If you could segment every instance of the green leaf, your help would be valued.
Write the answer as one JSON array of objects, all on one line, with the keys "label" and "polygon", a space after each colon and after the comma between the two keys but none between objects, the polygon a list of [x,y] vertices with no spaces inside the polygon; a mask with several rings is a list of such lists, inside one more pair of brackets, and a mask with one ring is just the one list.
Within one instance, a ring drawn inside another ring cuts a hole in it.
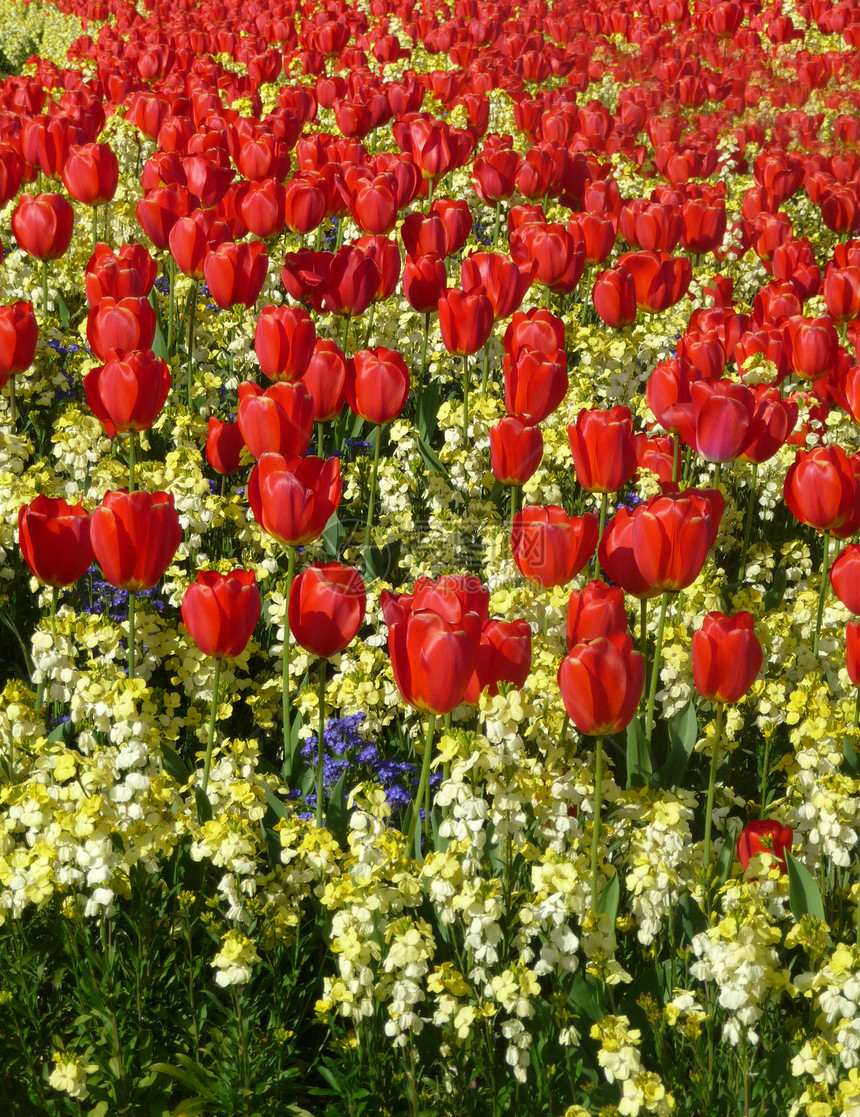
[{"label": "green leaf", "polygon": [[165,335],[161,318],[159,311],[157,298],[155,288],[150,290],[149,300],[156,314],[156,327],[155,334],[151,348],[155,355],[164,359],[168,358],[168,353]]},{"label": "green leaf", "polygon": [[672,717],[668,724],[670,751],[666,761],[656,774],[656,779],[660,786],[668,790],[678,785],[695,747],[698,734],[698,727],[695,706],[690,701]]},{"label": "green leaf", "polygon": [[649,782],[648,778],[652,772],[651,758],[645,740],[644,729],[640,720],[637,716],[629,723],[626,734],[627,756],[627,788],[644,786]]},{"label": "green leaf", "polygon": [[842,752],[845,770],[852,776],[856,776],[860,765],[860,761],[854,748],[850,737],[845,736],[843,744]]},{"label": "green leaf", "polygon": [[580,971],[574,975],[570,992],[568,996],[568,1005],[574,1012],[590,1024],[595,1023],[605,1015],[608,1009],[608,1001],[606,987],[603,982]]},{"label": "green leaf", "polygon": [[338,558],[341,548],[346,532],[336,512],[330,518],[321,536],[327,555],[332,558]]},{"label": "green leaf", "polygon": [[191,775],[191,770],[184,759],[170,746],[162,743],[161,747],[162,757],[162,767],[169,775],[179,783],[183,785],[187,783]]},{"label": "green leaf", "polygon": [[762,599],[762,605],[765,611],[767,611],[777,608],[781,604],[785,594],[787,583],[787,577],[784,568],[777,566],[774,571],[771,588],[765,593]]},{"label": "green leaf", "polygon": [[69,309],[64,299],[61,294],[57,291],[56,300],[56,306],[59,320],[64,330],[69,328],[71,317]]},{"label": "green leaf", "polygon": [[371,545],[364,554],[365,574],[367,581],[373,581],[379,579],[386,581],[392,581],[391,575],[396,568],[401,548],[401,540],[395,540],[386,544],[381,548]]},{"label": "green leaf", "polygon": [[267,789],[265,793],[267,803],[271,811],[280,819],[289,819],[290,813],[282,801],[271,791]]},{"label": "green leaf", "polygon": [[691,941],[698,934],[706,930],[708,926],[708,921],[704,913],[698,905],[689,894],[682,894],[677,904],[680,910],[680,921],[684,937],[687,941]]},{"label": "green leaf", "polygon": [[726,837],[717,860],[717,878],[720,884],[723,884],[728,878],[733,864],[736,841],[735,833],[734,832]]},{"label": "green leaf", "polygon": [[786,850],[785,854],[790,888],[789,901],[791,913],[798,921],[805,915],[809,914],[826,923],[823,901],[816,881],[805,866]]},{"label": "green leaf", "polygon": [[417,410],[416,423],[420,438],[429,445],[436,431],[438,409],[439,409],[441,385],[437,379],[424,388]]},{"label": "green leaf", "polygon": [[443,474],[452,488],[456,488],[447,469],[435,453],[419,435],[418,440],[419,451],[425,463],[430,470]]},{"label": "green leaf", "polygon": [[200,786],[195,786],[194,791],[195,799],[197,807],[198,821],[202,824],[212,819],[213,815],[211,802]]},{"label": "green leaf", "polygon": [[155,1072],[175,1080],[211,1102],[217,1100],[217,1090],[218,1080],[188,1057],[183,1055],[176,1055],[179,1067],[164,1063],[153,1063],[150,1069]]},{"label": "green leaf", "polygon": [[618,911],[620,899],[620,875],[616,872],[608,881],[602,892],[597,908],[598,914],[605,914],[609,917],[610,925],[614,929]]},{"label": "green leaf", "polygon": [[348,771],[344,770],[331,793],[326,814],[326,827],[342,848],[346,848],[346,842],[348,830],[348,820],[346,782]]},{"label": "green leaf", "polygon": [[47,738],[48,743],[62,743],[68,745],[74,741],[75,726],[70,720],[57,725]]},{"label": "green leaf", "polygon": [[266,847],[267,859],[271,868],[277,872],[283,864],[281,857],[282,847],[277,833],[261,820],[260,825]]}]

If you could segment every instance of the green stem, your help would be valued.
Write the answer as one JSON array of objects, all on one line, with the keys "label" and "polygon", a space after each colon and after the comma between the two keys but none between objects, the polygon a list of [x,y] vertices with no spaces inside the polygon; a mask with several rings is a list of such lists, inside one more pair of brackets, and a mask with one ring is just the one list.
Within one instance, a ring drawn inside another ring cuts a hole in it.
[{"label": "green stem", "polygon": [[336,251],[342,247],[344,234],[344,219],[340,216],[337,220],[337,225],[335,247]]},{"label": "green stem", "polygon": [[501,200],[496,201],[495,214],[494,243],[494,250],[498,249],[500,230],[501,204]]},{"label": "green stem", "polygon": [[169,282],[168,301],[168,331],[167,344],[168,354],[172,354],[175,334],[175,262],[172,255],[168,255],[168,278]]},{"label": "green stem", "polygon": [[489,360],[489,338],[483,349],[483,363],[481,381],[481,388],[482,392],[486,391],[488,378]]},{"label": "green stem", "polygon": [[217,716],[218,694],[223,659],[219,657],[216,661],[210,715],[209,729],[201,785],[201,789],[204,796],[206,795],[210,771]]},{"label": "green stem", "polygon": [[570,716],[566,710],[563,722],[559,742],[559,750],[563,751],[566,743],[567,735],[570,722]]},{"label": "green stem", "polygon": [[609,494],[604,492],[601,496],[599,511],[599,531],[597,545],[594,552],[593,559],[595,572],[599,572],[600,568],[600,561],[598,555],[599,546],[604,533],[608,508],[608,504]]},{"label": "green stem", "polygon": [[681,443],[679,431],[675,430],[672,432],[673,442],[673,456],[672,479],[675,484],[679,483],[680,477],[681,451]]},{"label": "green stem", "polygon": [[709,873],[710,863],[712,819],[717,771],[719,766],[719,750],[721,739],[724,711],[724,703],[718,702],[716,706],[716,717],[707,795],[704,841],[703,850],[703,865],[706,873]]},{"label": "green stem", "polygon": [[195,279],[189,297],[189,319],[187,353],[187,404],[190,410],[192,404],[193,374],[193,351],[195,318],[199,281]]},{"label": "green stem", "polygon": [[769,760],[771,744],[771,737],[768,735],[765,739],[763,752],[760,794],[760,809],[759,814],[761,819],[764,819],[766,814],[766,805],[769,775]]},{"label": "green stem", "polygon": [[134,492],[135,478],[137,430],[129,430],[129,484],[128,482],[129,493]]},{"label": "green stem", "polygon": [[128,679],[132,681],[135,677],[135,623],[136,601],[136,593],[129,593],[128,617]]},{"label": "green stem", "polygon": [[9,386],[10,414],[10,429],[15,432],[17,425],[17,406],[15,380],[15,376],[11,375],[8,380]]},{"label": "green stem", "polygon": [[468,441],[468,416],[469,394],[469,382],[468,359],[467,355],[463,353],[463,407],[462,430],[464,446]]},{"label": "green stem", "polygon": [[[409,828],[406,838],[406,846],[407,854],[411,851],[419,816],[420,806],[426,795],[429,784],[430,765],[435,728],[436,716],[433,712],[428,714],[427,730],[424,753],[418,788],[413,804],[413,810]],[[429,818],[426,822],[429,826]]]},{"label": "green stem", "polygon": [[371,482],[364,542],[365,556],[369,551],[370,547],[378,477],[381,443],[382,424],[377,424],[375,431],[375,438],[374,455],[371,478]]},{"label": "green stem", "polygon": [[48,297],[48,261],[44,260],[42,263],[42,310],[44,318],[47,319]]},{"label": "green stem", "polygon": [[745,520],[741,560],[738,572],[738,584],[742,583],[745,576],[747,557],[753,517],[756,501],[758,463],[753,462],[752,467],[752,474],[749,491],[748,502]]},{"label": "green stem", "polygon": [[324,457],[324,426],[322,422],[316,422],[316,441],[317,455],[322,458]]},{"label": "green stem", "polygon": [[522,487],[519,485],[513,485],[511,489],[511,534],[513,537],[514,523],[515,519],[520,510],[522,501]]},{"label": "green stem", "polygon": [[370,308],[370,312],[364,341],[364,349],[368,347],[373,328],[374,320],[375,316],[376,304],[372,303]]},{"label": "green stem", "polygon": [[321,829],[323,825],[323,811],[324,791],[323,782],[324,760],[325,708],[326,669],[327,660],[321,658],[318,685],[318,701],[319,705],[318,718],[317,776],[316,781],[316,822],[317,828]]},{"label": "green stem", "polygon": [[603,768],[603,736],[596,736],[595,741],[594,809],[591,850],[591,910],[596,913],[598,904],[599,851],[601,820],[602,786]]},{"label": "green stem", "polygon": [[93,254],[95,251],[95,247],[97,243],[98,206],[92,206],[92,222],[91,226],[92,234],[92,246]]},{"label": "green stem", "polygon": [[[59,595],[59,587],[55,586],[52,589],[52,595],[49,615],[52,634],[55,630],[54,619],[57,611]],[[43,705],[45,686],[45,681],[44,679],[38,684],[34,710],[39,711]]]},{"label": "green stem", "polygon": [[830,530],[824,532],[823,545],[823,554],[821,570],[821,577],[815,629],[813,644],[813,656],[817,658],[818,654],[820,633],[824,608],[825,599],[827,594],[830,541]]},{"label": "green stem", "polygon": [[428,182],[428,214],[432,206],[433,200],[434,186],[433,179],[429,177]]},{"label": "green stem", "polygon": [[646,711],[645,736],[646,746],[650,749],[653,727],[654,708],[660,671],[660,664],[666,615],[669,597],[669,591],[664,591],[662,595],[660,612],[655,642],[653,660],[651,666],[650,686]]},{"label": "green stem", "polygon": [[419,404],[425,381],[428,341],[430,313],[428,312],[424,314],[424,323],[422,347],[420,371],[416,387],[416,409]]},{"label": "green stem", "polygon": [[712,488],[717,490],[720,488],[721,478],[721,462],[715,462],[712,477]]},{"label": "green stem", "polygon": [[295,572],[296,551],[294,546],[288,546],[288,565],[284,623],[284,638],[282,658],[282,710],[284,762],[286,763],[290,758],[291,727],[290,720],[290,640],[289,607],[290,596]]},{"label": "green stem", "polygon": [[341,348],[345,358],[348,356],[347,349],[349,333],[351,321],[351,315],[344,315],[344,323],[341,342]]}]

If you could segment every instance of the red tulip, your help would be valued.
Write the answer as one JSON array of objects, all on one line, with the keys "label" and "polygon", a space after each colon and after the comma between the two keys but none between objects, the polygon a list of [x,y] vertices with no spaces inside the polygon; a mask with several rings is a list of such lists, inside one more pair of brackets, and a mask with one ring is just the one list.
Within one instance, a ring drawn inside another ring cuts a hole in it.
[{"label": "red tulip", "polygon": [[177,183],[165,187],[148,190],[136,205],[136,217],[144,233],[158,249],[167,249],[170,232],[178,220],[189,213],[189,198],[187,188]]},{"label": "red tulip", "polygon": [[506,354],[504,358],[505,406],[509,414],[527,418],[536,423],[543,421],[560,405],[568,391],[569,381],[565,363],[566,359],[563,349],[550,356],[536,349],[528,349],[523,346],[519,348],[513,358]]},{"label": "red tulip", "polygon": [[745,826],[737,841],[737,856],[743,870],[747,870],[753,857],[765,853],[771,854],[784,874],[787,870],[785,853],[790,852],[793,842],[793,833],[791,828],[772,820],[753,820]]},{"label": "red tulip", "polygon": [[615,632],[605,636],[575,645],[561,663],[558,674],[558,683],[566,711],[579,731],[590,736],[601,736],[623,731],[634,717],[643,690],[645,673],[644,659],[633,647],[632,639],[627,633]]},{"label": "red tulip", "polygon": [[838,528],[844,523],[852,509],[855,493],[855,481],[851,463],[842,449],[836,445],[825,445],[808,451],[798,450],[794,461],[787,471],[783,487],[784,501],[792,515],[801,523],[813,527],[816,531],[825,532]]},{"label": "red tulip", "polygon": [[697,453],[706,460],[712,462],[727,462],[735,459],[742,451],[748,440],[748,435],[753,413],[754,399],[752,392],[745,386],[722,380],[699,380],[690,384],[690,390],[695,428],[695,448]]},{"label": "red tulip", "polygon": [[241,451],[245,444],[238,423],[223,422],[215,417],[209,417],[205,450],[207,460],[214,471],[224,476],[237,472],[240,468]]},{"label": "red tulip", "polygon": [[567,427],[577,481],[583,489],[592,493],[615,493],[631,480],[637,467],[632,427],[632,417],[628,407],[615,406],[607,410],[583,410],[578,413],[575,423]]},{"label": "red tulip", "polygon": [[149,349],[155,337],[156,314],[149,300],[143,297],[133,298],[129,297],[118,300],[106,296],[88,313],[86,330],[89,343],[96,356],[103,361],[109,360],[114,354]]},{"label": "red tulip", "polygon": [[450,288],[441,296],[438,303],[439,323],[442,340],[449,353],[464,356],[473,354],[483,347],[492,332],[493,320],[493,307],[482,286],[468,291]]},{"label": "red tulip", "polygon": [[472,219],[467,202],[463,199],[438,198],[433,201],[429,211],[430,215],[438,215],[445,226],[447,234],[447,246],[446,255],[451,255],[459,251],[465,243],[472,229]]},{"label": "red tulip", "polygon": [[288,462],[279,454],[265,453],[250,474],[248,485],[248,498],[253,514],[263,530],[289,547],[304,545],[319,537],[340,502],[341,492],[340,461],[336,458],[325,460],[315,457],[306,457],[294,464]]},{"label": "red tulip", "polygon": [[249,231],[255,236],[263,240],[267,240],[280,236],[285,227],[285,194],[284,187],[274,179],[267,179],[262,181],[249,183],[242,196],[239,206],[241,216]]},{"label": "red tulip", "polygon": [[328,273],[321,287],[323,305],[332,313],[343,316],[356,317],[364,313],[376,296],[380,283],[380,269],[375,260],[360,248],[347,245],[338,250],[331,259]]},{"label": "red tulip", "polygon": [[62,180],[71,197],[80,203],[90,206],[98,206],[105,205],[113,199],[118,183],[119,168],[117,158],[109,144],[105,143],[89,143],[70,148],[68,156],[62,168]]},{"label": "red tulip", "polygon": [[306,650],[324,660],[341,653],[357,634],[365,615],[366,595],[364,584],[358,570],[336,562],[326,563],[313,563],[297,576],[292,584],[289,603],[289,626],[298,643]]},{"label": "red tulip", "polygon": [[345,389],[347,403],[353,412],[371,423],[379,425],[390,422],[399,416],[405,404],[410,385],[409,371],[401,355],[395,351],[382,347],[360,351],[347,361]]},{"label": "red tulip", "polygon": [[509,683],[518,688],[523,688],[531,667],[531,630],[528,622],[521,620],[508,621],[488,619],[483,622],[474,671],[464,694],[464,701],[471,705],[478,705],[481,693],[487,691],[491,697],[498,695],[500,682]]},{"label": "red tulip", "polygon": [[571,517],[559,506],[528,505],[513,517],[512,534],[512,548],[514,561],[524,576],[546,588],[566,584],[582,570],[594,551],[597,544],[599,527],[597,517],[589,513],[582,517]]},{"label": "red tulip", "polygon": [[85,291],[88,304],[91,309],[97,305],[102,298],[108,296],[118,301],[124,298],[136,298],[148,296],[157,275],[157,263],[143,245],[137,244],[122,245],[115,254],[108,245],[100,242],[96,244],[93,254],[87,264],[85,278]]},{"label": "red tulip", "polygon": [[247,382],[240,386],[237,420],[244,442],[253,456],[259,460],[266,453],[280,454],[289,459],[300,457],[308,449],[313,431],[314,413],[313,400],[305,385],[300,381],[275,383],[264,392],[255,384]]},{"label": "red tulip", "polygon": [[855,687],[860,687],[860,626],[857,621],[850,621],[846,626],[846,668],[850,680]]},{"label": "red tulip", "polygon": [[831,567],[829,572],[830,582],[834,592],[843,605],[856,615],[860,615],[860,544],[849,544],[839,555]]},{"label": "red tulip", "polygon": [[196,645],[204,655],[222,658],[236,658],[243,653],[260,617],[261,601],[254,572],[243,569],[235,569],[226,574],[210,571],[199,572],[194,582],[185,591],[181,605],[182,620]]},{"label": "red tulip", "polygon": [[303,236],[317,228],[326,216],[326,195],[320,181],[315,181],[311,175],[304,174],[295,176],[285,187],[284,202],[285,224],[295,234]]},{"label": "red tulip", "polygon": [[109,438],[113,439],[119,433],[148,430],[164,406],[171,388],[171,376],[166,361],[156,357],[151,350],[145,349],[112,356],[103,366],[91,370],[84,378],[84,388],[90,409],[103,425]]},{"label": "red tulip", "polygon": [[447,287],[447,275],[444,263],[441,257],[435,254],[417,256],[407,256],[403,269],[402,278],[403,294],[410,306],[419,313],[429,314],[437,311],[439,301]]},{"label": "red tulip", "polygon": [[241,304],[249,308],[257,301],[267,274],[268,257],[262,242],[256,241],[251,243],[241,243],[225,242],[209,252],[204,259],[203,272],[212,298],[219,307],[226,308]]},{"label": "red tulip", "polygon": [[494,321],[510,317],[520,306],[524,296],[530,285],[534,269],[534,263],[523,270],[508,256],[495,252],[474,252],[464,258],[461,267],[461,285],[465,291],[481,286],[492,304]]},{"label": "red tulip", "polygon": [[731,618],[717,611],[706,614],[701,627],[692,636],[692,654],[694,681],[698,691],[707,701],[736,703],[749,691],[761,668],[763,660],[763,650],[754,630],[754,618],[747,612],[740,612]]},{"label": "red tulip", "polygon": [[314,403],[314,418],[316,422],[324,422],[333,419],[339,415],[345,403],[346,361],[342,352],[337,344],[331,340],[318,338],[308,367],[302,378],[302,383],[311,395]]},{"label": "red tulip", "polygon": [[258,361],[263,372],[269,379],[277,381],[292,381],[302,378],[309,365],[314,349],[316,334],[314,323],[307,311],[302,308],[270,305],[264,307],[257,320],[254,345]]},{"label": "red tulip", "polygon": [[840,322],[852,321],[860,315],[860,265],[840,269],[828,270],[824,282],[823,296],[827,310],[831,317]]},{"label": "red tulip", "polygon": [[69,505],[62,499],[39,495],[30,503],[19,508],[18,516],[19,544],[23,558],[35,577],[44,584],[54,587],[69,586],[78,580],[92,563],[94,554],[90,536],[90,516],[81,504]]},{"label": "red tulip", "polygon": [[94,553],[107,581],[116,587],[133,593],[152,588],[163,575],[174,556],[183,535],[172,494],[120,490],[107,493],[91,516],[91,536]]},{"label": "red tulip", "polygon": [[414,708],[439,714],[449,713],[462,701],[476,664],[482,625],[477,613],[466,612],[453,622],[432,611],[412,611],[400,621],[391,625],[388,631],[388,645],[395,682],[403,700]]},{"label": "red tulip", "polygon": [[543,453],[543,440],[539,427],[517,416],[508,415],[489,428],[491,459],[491,468],[496,480],[504,484],[522,486],[531,478],[539,466]]},{"label": "red tulip", "polygon": [[790,400],[783,400],[777,388],[761,384],[753,387],[754,405],[746,442],[739,456],[741,460],[757,463],[761,463],[770,459],[784,445],[796,426],[798,414],[798,404]]},{"label": "red tulip", "polygon": [[627,628],[627,617],[624,604],[624,593],[620,586],[609,587],[603,581],[595,580],[590,582],[580,591],[572,590],[567,607],[566,642],[568,651],[575,645],[608,635],[613,632],[625,632]]},{"label": "red tulip", "polygon": [[30,302],[18,301],[9,306],[0,306],[0,386],[4,386],[9,377],[27,371],[33,363],[38,336],[38,325]]},{"label": "red tulip", "polygon": [[635,321],[637,309],[636,288],[632,275],[622,268],[614,268],[598,274],[592,289],[592,301],[596,312],[604,323],[613,328],[623,327]]},{"label": "red tulip", "polygon": [[418,258],[430,255],[444,258],[449,254],[448,241],[448,230],[445,223],[439,213],[431,211],[428,215],[415,212],[406,215],[401,228],[401,235],[404,245],[409,256]]},{"label": "red tulip", "polygon": [[74,212],[70,203],[60,194],[41,194],[35,197],[26,194],[21,196],[11,217],[12,232],[19,245],[27,254],[40,261],[54,260],[63,256],[70,245],[74,221]]},{"label": "red tulip", "polygon": [[714,541],[721,517],[703,494],[693,489],[685,492],[654,497],[630,511],[622,507],[606,526],[599,548],[599,563],[612,580],[633,596],[647,598],[668,591],[676,592],[686,588],[696,580]]},{"label": "red tulip", "polygon": [[789,318],[786,324],[785,334],[788,344],[790,364],[794,372],[805,379],[816,380],[826,376],[833,368],[836,362],[839,348],[839,339],[832,322],[829,317],[807,318],[797,316]]}]

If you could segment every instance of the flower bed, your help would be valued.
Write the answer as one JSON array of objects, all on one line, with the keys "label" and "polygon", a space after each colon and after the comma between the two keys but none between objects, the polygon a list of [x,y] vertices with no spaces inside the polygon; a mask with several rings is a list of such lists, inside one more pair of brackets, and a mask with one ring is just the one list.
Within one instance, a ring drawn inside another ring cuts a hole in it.
[{"label": "flower bed", "polygon": [[565,1115],[742,1113],[853,1117],[860,1113],[859,632],[860,420],[860,29],[854,3],[526,3],[213,4],[66,0],[1,8],[0,198],[6,218],[0,274],[0,804],[0,939],[4,949],[1,1095],[12,1113]]}]

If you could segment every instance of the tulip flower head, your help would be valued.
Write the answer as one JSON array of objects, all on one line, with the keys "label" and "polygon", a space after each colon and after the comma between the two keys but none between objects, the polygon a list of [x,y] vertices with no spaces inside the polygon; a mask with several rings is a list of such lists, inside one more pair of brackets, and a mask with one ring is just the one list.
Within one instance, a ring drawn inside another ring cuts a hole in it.
[{"label": "tulip flower head", "polygon": [[236,658],[242,654],[260,617],[261,601],[254,571],[235,569],[223,575],[215,571],[202,571],[185,591],[181,606],[182,620],[196,645],[204,655],[222,658]]}]

